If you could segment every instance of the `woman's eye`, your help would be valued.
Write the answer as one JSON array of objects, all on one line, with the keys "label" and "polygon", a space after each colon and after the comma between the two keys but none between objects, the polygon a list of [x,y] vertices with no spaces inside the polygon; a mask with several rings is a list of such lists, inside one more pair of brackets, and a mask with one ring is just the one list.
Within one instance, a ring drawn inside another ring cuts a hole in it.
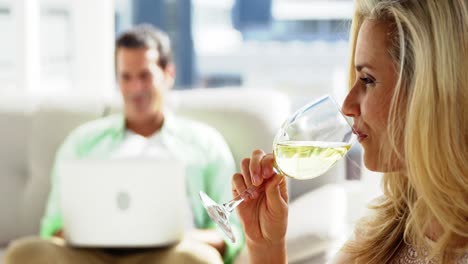
[{"label": "woman's eye", "polygon": [[361,77],[360,79],[362,83],[367,84],[365,85],[370,84],[374,83],[372,79],[365,77]]}]

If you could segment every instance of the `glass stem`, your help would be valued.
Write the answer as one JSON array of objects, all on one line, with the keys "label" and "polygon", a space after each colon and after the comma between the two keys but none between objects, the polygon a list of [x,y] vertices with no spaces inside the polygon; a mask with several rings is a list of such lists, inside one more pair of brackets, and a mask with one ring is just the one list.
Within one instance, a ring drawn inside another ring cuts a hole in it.
[{"label": "glass stem", "polygon": [[261,193],[264,189],[264,184],[263,184],[259,186],[251,186],[245,190],[239,195],[235,197],[235,198],[228,202],[223,204],[223,205],[227,211],[231,212],[248,197],[252,195],[255,192]]},{"label": "glass stem", "polygon": [[[253,185],[251,186],[245,190],[239,195],[235,197],[235,198],[228,202],[223,204],[223,207],[230,213],[240,204],[248,197],[250,196],[256,191],[259,193],[263,191],[264,189],[264,184],[263,184],[259,186],[255,186]],[[273,168],[274,173],[278,174],[279,172],[278,171],[276,162],[275,161]]]},{"label": "glass stem", "polygon": [[228,202],[223,204],[223,207],[230,213],[240,204],[244,201],[244,199],[242,195],[239,195],[235,197],[235,198]]}]

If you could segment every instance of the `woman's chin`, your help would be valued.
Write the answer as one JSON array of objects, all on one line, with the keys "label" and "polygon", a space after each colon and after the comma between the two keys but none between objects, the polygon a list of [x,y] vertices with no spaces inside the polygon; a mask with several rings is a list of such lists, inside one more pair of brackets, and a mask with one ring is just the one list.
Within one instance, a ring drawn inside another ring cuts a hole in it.
[{"label": "woman's chin", "polygon": [[395,172],[402,171],[401,167],[396,165],[390,166],[387,164],[383,164],[375,159],[366,159],[366,157],[364,157],[364,164],[367,169],[374,172],[386,173],[390,173]]},{"label": "woman's chin", "polygon": [[378,155],[369,155],[365,153],[364,154],[364,164],[367,169],[371,171],[378,172],[385,172],[385,170],[378,161]]}]

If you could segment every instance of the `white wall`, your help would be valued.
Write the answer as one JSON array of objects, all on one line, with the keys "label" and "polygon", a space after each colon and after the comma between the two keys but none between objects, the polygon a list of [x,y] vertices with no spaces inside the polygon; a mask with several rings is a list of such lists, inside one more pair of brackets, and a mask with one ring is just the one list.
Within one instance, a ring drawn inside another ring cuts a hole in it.
[{"label": "white wall", "polygon": [[81,0],[77,1],[73,0],[71,5],[72,15],[72,27],[74,34],[74,44],[73,49],[76,56],[73,65],[73,73],[72,77],[74,90],[78,90],[82,93],[87,94],[94,94],[96,93],[104,95],[111,93],[114,89],[114,41],[115,37],[114,28],[114,0]]},{"label": "white wall", "polygon": [[75,93],[79,95],[102,94],[110,94],[115,90],[113,65],[114,39],[114,0],[17,0],[0,0],[0,9],[9,11],[0,13],[0,31],[2,38],[0,45],[0,82],[0,94],[53,96],[60,94]]}]

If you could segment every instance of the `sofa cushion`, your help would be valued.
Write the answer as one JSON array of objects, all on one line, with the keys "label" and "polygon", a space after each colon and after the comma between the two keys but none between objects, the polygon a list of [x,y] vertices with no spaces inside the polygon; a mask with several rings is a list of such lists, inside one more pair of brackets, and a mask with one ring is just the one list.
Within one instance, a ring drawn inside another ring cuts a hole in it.
[{"label": "sofa cushion", "polygon": [[4,263],[3,262],[3,257],[5,249],[5,248],[0,247],[0,264]]}]

